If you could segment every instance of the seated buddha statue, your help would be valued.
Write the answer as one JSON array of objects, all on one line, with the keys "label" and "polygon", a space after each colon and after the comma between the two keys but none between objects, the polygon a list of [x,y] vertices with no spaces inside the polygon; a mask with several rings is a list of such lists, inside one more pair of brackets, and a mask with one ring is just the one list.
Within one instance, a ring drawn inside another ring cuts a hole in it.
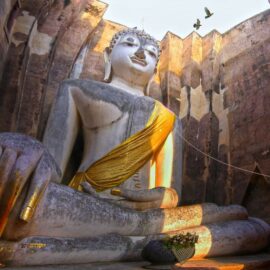
[{"label": "seated buddha statue", "polygon": [[[43,141],[59,166],[62,172],[66,171],[69,158],[72,152],[79,130],[83,136],[83,150],[82,159],[77,172],[69,184],[73,188],[80,189],[80,183],[86,181],[96,190],[101,197],[119,201],[119,196],[114,195],[129,196],[130,200],[136,201],[134,195],[142,194],[137,204],[128,203],[124,205],[132,207],[145,207],[150,206],[149,200],[153,202],[160,194],[167,196],[167,194],[176,195],[181,193],[181,159],[182,149],[180,137],[181,129],[181,121],[170,111],[157,101],[144,95],[148,85],[155,72],[160,52],[157,42],[151,36],[134,29],[116,34],[112,40],[110,46],[105,51],[105,78],[106,84],[95,81],[77,80],[65,81],[61,86],[49,119]],[[152,193],[142,192],[156,187],[167,187],[166,193],[157,188]],[[170,198],[169,202],[176,206],[177,201]],[[143,200],[147,200],[148,204],[143,204]]]},{"label": "seated buddha statue", "polygon": [[[182,156],[181,133],[181,121],[169,110],[159,102],[144,95],[151,79],[155,72],[160,52],[158,44],[150,35],[136,29],[127,29],[116,34],[105,52],[105,83],[89,80],[66,80],[61,85],[50,115],[42,143],[25,135],[12,133],[1,133],[0,138],[0,262],[15,265],[33,265],[82,263],[141,259],[141,251],[151,239],[159,239],[182,232],[194,232],[200,236],[195,253],[196,257],[229,255],[256,252],[267,246],[270,233],[269,225],[258,219],[249,218],[244,207],[238,205],[220,206],[210,203],[178,207],[178,196],[181,201],[181,160]],[[76,172],[69,179],[65,179],[79,133],[83,138],[82,158]],[[64,186],[63,181],[69,184]]]}]

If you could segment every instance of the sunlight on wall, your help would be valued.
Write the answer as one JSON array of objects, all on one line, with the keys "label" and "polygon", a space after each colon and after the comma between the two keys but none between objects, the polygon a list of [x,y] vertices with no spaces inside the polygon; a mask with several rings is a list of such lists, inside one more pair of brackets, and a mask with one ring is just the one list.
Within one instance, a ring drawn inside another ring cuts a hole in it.
[{"label": "sunlight on wall", "polygon": [[220,34],[216,34],[214,37],[214,42],[213,49],[216,54],[217,54],[221,51],[222,47],[222,36]]},{"label": "sunlight on wall", "polygon": [[104,21],[105,23],[105,27],[104,25],[103,31],[99,40],[96,45],[93,49],[94,52],[103,53],[105,49],[109,44],[114,34],[119,31],[125,28],[124,26],[116,24],[113,23],[108,21]]},{"label": "sunlight on wall", "polygon": [[83,20],[87,20],[89,23],[90,27],[96,27],[96,26],[99,22],[100,21],[100,17],[104,14],[105,10],[106,10],[107,4],[104,3],[99,1],[93,1],[95,2],[91,3],[91,7],[90,12],[88,11],[83,12],[81,16],[82,21]]},{"label": "sunlight on wall", "polygon": [[202,39],[199,35],[195,34],[192,37],[192,57],[191,55],[192,60],[198,64],[200,64],[202,60]]},{"label": "sunlight on wall", "polygon": [[161,72],[168,71],[173,73],[177,76],[180,76],[182,71],[182,59],[183,43],[182,39],[175,35],[169,32],[168,32],[162,41],[160,45],[162,52],[160,59],[160,62],[158,68],[159,72]]}]

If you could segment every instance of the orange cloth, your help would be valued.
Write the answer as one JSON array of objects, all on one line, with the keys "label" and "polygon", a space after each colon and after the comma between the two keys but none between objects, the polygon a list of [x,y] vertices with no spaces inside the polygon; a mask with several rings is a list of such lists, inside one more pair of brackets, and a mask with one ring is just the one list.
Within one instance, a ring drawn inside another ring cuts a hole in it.
[{"label": "orange cloth", "polygon": [[136,133],[117,146],[100,159],[96,161],[84,172],[77,172],[71,181],[69,186],[75,189],[80,189],[80,183],[87,180],[96,191],[101,191],[112,188],[119,185],[133,175],[151,159],[153,155],[158,151],[165,141],[167,137],[174,127],[175,115],[159,102],[155,100],[155,107],[147,123],[145,128]]}]

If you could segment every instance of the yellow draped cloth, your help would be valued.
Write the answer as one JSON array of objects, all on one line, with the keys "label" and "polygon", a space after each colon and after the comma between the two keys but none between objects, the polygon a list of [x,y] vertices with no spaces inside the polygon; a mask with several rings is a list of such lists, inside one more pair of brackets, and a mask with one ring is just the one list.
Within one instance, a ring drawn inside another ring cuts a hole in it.
[{"label": "yellow draped cloth", "polygon": [[85,172],[77,172],[71,181],[69,186],[75,189],[80,189],[80,184],[85,181],[89,182],[96,191],[103,191],[117,186],[135,174],[140,168],[144,166],[161,147],[164,143],[167,137],[174,127],[175,115],[159,102],[155,100],[155,105],[152,113],[144,129],[143,129],[131,136],[106,154],[101,158],[93,163]]}]

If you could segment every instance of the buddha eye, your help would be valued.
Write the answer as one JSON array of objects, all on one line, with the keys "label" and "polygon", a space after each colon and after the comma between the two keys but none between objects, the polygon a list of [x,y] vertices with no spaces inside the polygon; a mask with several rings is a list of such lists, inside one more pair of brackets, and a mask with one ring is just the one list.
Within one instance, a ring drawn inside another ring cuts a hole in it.
[{"label": "buddha eye", "polygon": [[133,42],[127,40],[121,43],[125,46],[132,47],[133,47],[137,45],[138,44],[136,44]]},{"label": "buddha eye", "polygon": [[151,57],[156,58],[156,54],[153,52],[149,50],[147,50],[147,51]]},{"label": "buddha eye", "polygon": [[147,44],[145,47],[145,49],[149,55],[153,58],[157,59],[158,57],[156,49],[154,46]]}]

